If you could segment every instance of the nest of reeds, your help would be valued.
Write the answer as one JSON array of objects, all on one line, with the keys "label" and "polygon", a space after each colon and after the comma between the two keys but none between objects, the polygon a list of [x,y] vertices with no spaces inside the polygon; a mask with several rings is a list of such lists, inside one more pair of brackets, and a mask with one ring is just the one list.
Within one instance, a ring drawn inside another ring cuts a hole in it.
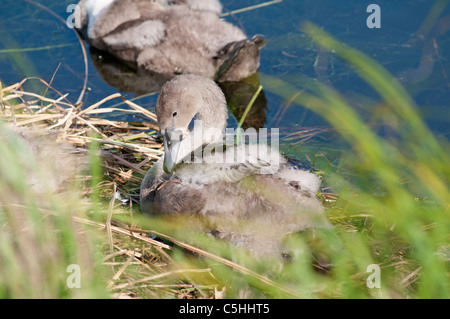
[{"label": "nest of reeds", "polygon": [[[104,218],[88,218],[93,207],[87,206],[87,214],[80,216],[73,216],[73,221],[100,231],[106,237],[102,249],[103,255],[103,265],[109,270],[105,285],[114,297],[163,298],[221,298],[225,296],[222,283],[216,279],[207,264],[197,265],[177,262],[172,256],[173,249],[189,256],[201,256],[210,261],[220,264],[231,271],[252,277],[264,285],[274,287],[291,295],[295,293],[286,288],[280,286],[268,278],[252,271],[238,264],[166,234],[142,227],[133,221],[133,208],[139,204],[139,187],[146,172],[162,153],[161,139],[156,134],[158,130],[155,114],[126,99],[119,93],[113,94],[92,105],[82,108],[80,104],[74,105],[42,79],[33,78],[5,87],[0,87],[0,114],[2,121],[15,128],[24,128],[36,134],[51,136],[55,142],[67,143],[75,148],[87,150],[94,144],[98,147],[94,152],[102,169],[101,179],[92,175],[92,170],[76,177],[82,183],[80,201],[98,195],[101,205],[100,210]],[[140,122],[117,121],[105,119],[105,115],[116,112],[133,113],[148,119]],[[25,81],[41,81],[47,88],[46,92],[42,95],[25,91],[24,86]],[[106,106],[107,102],[114,99],[119,100],[122,108]],[[126,223],[118,217],[129,217]],[[45,95],[57,95],[56,99]]]},{"label": "nest of reeds", "polygon": [[[89,172],[76,178],[83,181],[81,196],[88,197],[95,193],[99,195],[100,201],[106,203],[104,211],[107,216],[105,221],[96,221],[78,216],[73,217],[75,221],[101,230],[107,236],[107,243],[103,249],[103,265],[111,268],[110,277],[105,286],[117,297],[179,297],[190,298],[200,296],[206,298],[213,296],[215,286],[200,287],[187,279],[190,272],[205,273],[208,269],[182,269],[173,266],[174,261],[166,251],[173,250],[171,245],[153,239],[149,236],[150,230],[139,229],[134,225],[114,221],[115,214],[128,214],[133,217],[133,204],[139,204],[139,188],[143,177],[154,161],[162,154],[160,142],[156,136],[157,128],[156,117],[153,113],[126,99],[119,93],[113,94],[90,106],[83,108],[79,105],[74,105],[67,100],[66,96],[52,89],[50,85],[41,79],[26,79],[19,83],[1,88],[0,93],[1,108],[0,114],[3,121],[19,130],[27,129],[34,134],[50,136],[57,142],[68,143],[75,148],[88,149],[90,144],[97,143],[102,173],[101,178],[93,185]],[[108,120],[103,117],[114,112],[137,113],[147,119],[138,123]],[[24,90],[23,84],[27,81],[40,81],[48,87],[48,94],[41,95]],[[107,101],[118,99],[124,107],[120,109],[105,106]],[[43,95],[56,95],[58,98],[50,98]]]}]

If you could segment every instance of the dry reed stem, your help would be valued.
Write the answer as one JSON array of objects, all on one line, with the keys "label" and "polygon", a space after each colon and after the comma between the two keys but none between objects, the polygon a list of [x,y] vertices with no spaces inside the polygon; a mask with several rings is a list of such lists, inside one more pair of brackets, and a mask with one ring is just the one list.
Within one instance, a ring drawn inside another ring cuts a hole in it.
[{"label": "dry reed stem", "polygon": [[[91,130],[102,136],[102,143],[107,143],[121,149],[125,148],[133,151],[137,151],[156,159],[163,153],[159,150],[162,144],[156,143],[146,134],[142,134],[136,137],[134,130],[140,130],[157,129],[156,123],[156,115],[133,102],[128,101],[119,93],[113,94],[82,110],[78,110],[75,106],[68,101],[64,101],[67,95],[62,95],[41,79],[27,78],[20,82],[6,87],[1,87],[0,97],[1,107],[0,117],[6,121],[19,126],[39,125],[50,131],[58,128],[61,138],[66,140],[84,144],[88,141],[100,141],[88,135]],[[139,113],[151,121],[141,126],[133,125],[123,121],[114,121],[90,117],[93,113],[112,114],[121,109],[104,107],[105,102],[119,98],[132,109],[125,110],[126,113]],[[38,80],[48,87],[45,89],[59,95],[56,99],[47,97],[36,93],[28,92],[23,89],[23,84],[30,80]],[[111,128],[116,128],[124,131],[116,133],[115,137],[125,136],[134,140],[126,143],[111,139]],[[36,99],[30,101],[30,97]]]},{"label": "dry reed stem", "polygon": [[[144,236],[143,236],[138,232],[133,231],[116,226],[112,225],[111,224],[110,228],[112,232],[114,232],[125,235],[129,236],[132,238],[134,238],[155,246],[158,246],[165,249],[171,250],[172,248],[168,245],[152,239],[148,237]],[[88,225],[100,227],[98,228],[102,229],[106,229],[106,225],[103,223],[97,222],[87,219],[76,217],[74,217],[74,220]]]},{"label": "dry reed stem", "polygon": [[113,288],[116,289],[122,289],[130,287],[140,283],[144,283],[148,281],[151,281],[165,277],[171,276],[176,274],[197,273],[210,273],[211,269],[207,268],[205,269],[179,269],[162,273],[151,276],[150,276],[136,280],[131,282],[118,285]]},{"label": "dry reed stem", "polygon": [[232,268],[238,271],[243,274],[251,276],[268,285],[276,288],[289,294],[293,296],[299,297],[298,293],[273,281],[272,280],[253,271],[241,265],[235,263],[222,257],[188,244],[170,236],[154,231],[151,232],[162,238],[164,238],[183,248],[204,256],[219,262]]},{"label": "dry reed stem", "polygon": [[234,15],[235,14],[249,11],[257,9],[271,5],[282,2],[282,0],[271,0],[273,1],[269,1],[255,5],[239,9],[221,14],[221,17],[225,17],[230,15]]}]

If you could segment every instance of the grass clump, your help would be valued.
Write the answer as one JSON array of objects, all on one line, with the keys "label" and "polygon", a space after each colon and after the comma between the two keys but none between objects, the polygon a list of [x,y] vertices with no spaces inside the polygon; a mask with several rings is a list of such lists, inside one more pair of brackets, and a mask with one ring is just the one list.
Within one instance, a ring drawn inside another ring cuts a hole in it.
[{"label": "grass clump", "polygon": [[[268,76],[264,79],[266,89],[277,92],[287,99],[295,95],[294,102],[316,112],[329,122],[347,144],[345,153],[339,158],[333,159],[338,165],[328,168],[324,176],[329,187],[340,196],[328,210],[330,218],[335,223],[335,233],[325,245],[338,249],[330,251],[335,264],[333,273],[337,276],[332,296],[341,297],[366,297],[375,296],[387,298],[405,297],[424,298],[448,298],[450,292],[448,255],[449,237],[448,200],[450,196],[449,190],[448,143],[444,140],[438,140],[425,125],[416,106],[406,91],[380,64],[361,53],[337,41],[314,25],[307,23],[303,29],[321,49],[333,52],[348,63],[380,96],[383,101],[379,106],[384,108],[384,114],[395,120],[388,123],[379,122],[379,127],[385,127],[391,123],[397,123],[389,128],[390,134],[377,133],[374,119],[379,109],[373,105],[370,126],[352,105],[350,101],[330,87],[306,77],[298,80],[299,87]],[[365,271],[371,263],[381,266],[381,289],[367,289],[364,280],[370,275]]]}]

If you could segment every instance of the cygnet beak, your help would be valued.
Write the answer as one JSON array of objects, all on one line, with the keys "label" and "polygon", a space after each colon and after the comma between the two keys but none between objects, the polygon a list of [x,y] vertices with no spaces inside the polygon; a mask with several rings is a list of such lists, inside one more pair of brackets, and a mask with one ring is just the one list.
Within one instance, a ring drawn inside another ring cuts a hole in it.
[{"label": "cygnet beak", "polygon": [[173,129],[166,129],[163,137],[164,143],[164,160],[163,167],[164,171],[168,174],[172,173],[174,171],[175,167],[178,163],[178,155],[180,148],[181,142],[183,139],[183,133],[181,130]]}]

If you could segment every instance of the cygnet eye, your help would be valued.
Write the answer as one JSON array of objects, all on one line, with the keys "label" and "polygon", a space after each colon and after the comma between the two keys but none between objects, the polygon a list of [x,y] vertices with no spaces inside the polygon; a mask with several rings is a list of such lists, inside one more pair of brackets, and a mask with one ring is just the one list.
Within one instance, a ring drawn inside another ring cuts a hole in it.
[{"label": "cygnet eye", "polygon": [[177,116],[177,112],[175,111],[172,115],[173,117]]}]

